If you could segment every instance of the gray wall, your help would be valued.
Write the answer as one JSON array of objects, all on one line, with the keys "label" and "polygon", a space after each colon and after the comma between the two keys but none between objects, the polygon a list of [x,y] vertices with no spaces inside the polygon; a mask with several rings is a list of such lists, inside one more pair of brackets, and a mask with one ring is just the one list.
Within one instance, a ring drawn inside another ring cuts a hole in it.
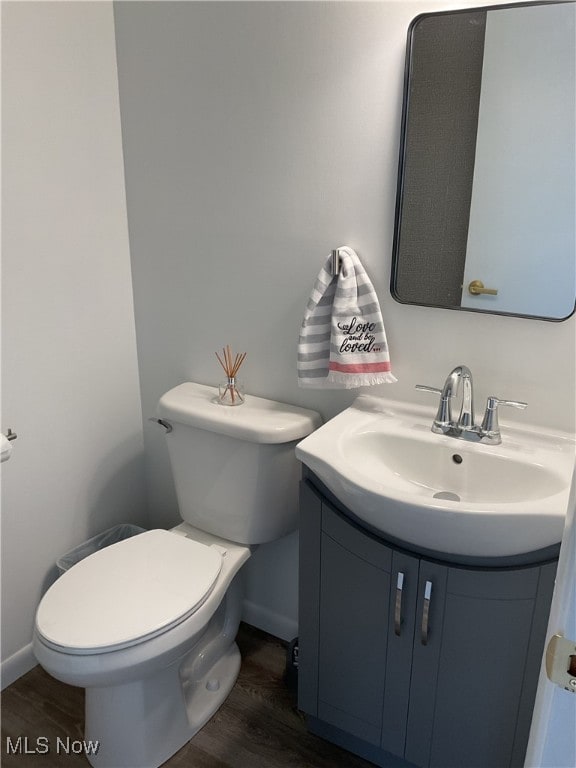
[{"label": "gray wall", "polygon": [[[313,2],[271,3],[121,2],[115,4],[118,66],[139,364],[144,419],[153,414],[160,394],[184,380],[216,384],[221,374],[213,352],[227,343],[248,353],[243,369],[248,392],[317,408],[328,418],[351,402],[356,393],[298,390],[296,376],[296,341],[304,307],[317,272],[331,248],[347,243],[357,250],[373,280],[381,302],[397,384],[374,391],[391,397],[425,403],[427,395],[413,391],[416,382],[440,386],[451,367],[463,362],[474,370],[479,409],[488,394],[529,401],[529,411],[506,414],[511,419],[567,429],[574,426],[574,318],[560,324],[407,306],[393,301],[389,289],[405,44],[408,23],[419,13],[447,8],[451,3],[430,2],[319,3]],[[286,637],[295,630],[296,612],[296,535],[260,550],[248,565],[248,618]],[[145,421],[148,491],[153,522],[163,527],[177,522],[178,516],[162,430]]]},{"label": "gray wall", "polygon": [[147,522],[143,467],[143,442],[126,213],[112,3],[2,2],[2,433],[10,426],[18,433],[11,459],[1,465],[2,497],[2,686],[7,685],[36,663],[30,648],[36,604],[56,576],[55,559],[79,543],[119,522]]}]

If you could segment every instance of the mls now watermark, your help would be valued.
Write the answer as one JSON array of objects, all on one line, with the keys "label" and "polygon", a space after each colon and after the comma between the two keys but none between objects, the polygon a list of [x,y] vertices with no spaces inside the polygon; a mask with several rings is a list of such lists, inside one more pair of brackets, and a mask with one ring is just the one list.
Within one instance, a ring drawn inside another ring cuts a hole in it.
[{"label": "mls now watermark", "polygon": [[25,736],[19,736],[16,738],[6,737],[6,753],[14,755],[41,754],[55,753],[61,755],[75,755],[79,754],[88,755],[96,755],[100,745],[99,741],[73,739],[69,737],[52,739],[42,736],[36,738],[32,738]]}]

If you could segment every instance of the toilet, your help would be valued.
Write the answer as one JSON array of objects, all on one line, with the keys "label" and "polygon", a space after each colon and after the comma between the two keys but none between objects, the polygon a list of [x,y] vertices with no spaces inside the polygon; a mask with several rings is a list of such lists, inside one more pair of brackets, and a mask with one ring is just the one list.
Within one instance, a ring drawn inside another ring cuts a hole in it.
[{"label": "toilet", "polygon": [[278,539],[296,528],[299,469],[293,445],[321,425],[320,415],[312,411],[248,395],[239,408],[219,405],[215,388],[189,382],[173,388],[160,399],[157,416],[166,430],[166,438],[182,523],[170,530],[151,530],[112,545],[85,558],[61,576],[46,592],[37,610],[33,648],[43,669],[61,681],[86,688],[85,731],[86,757],[95,768],[157,768],[184,745],[206,723],[227,697],[239,673],[240,655],[235,641],[242,610],[241,568],[257,545]]}]

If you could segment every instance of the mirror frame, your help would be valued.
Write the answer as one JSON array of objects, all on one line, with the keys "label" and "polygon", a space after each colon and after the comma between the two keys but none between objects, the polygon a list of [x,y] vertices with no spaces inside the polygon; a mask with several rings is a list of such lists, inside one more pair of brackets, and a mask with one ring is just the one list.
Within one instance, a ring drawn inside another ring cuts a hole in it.
[{"label": "mirror frame", "polygon": [[[407,127],[410,103],[410,79],[412,72],[413,46],[414,28],[424,18],[443,16],[455,14],[486,12],[493,10],[550,5],[546,0],[537,0],[533,2],[504,3],[486,6],[470,7],[421,13],[413,19],[408,28],[405,59],[403,86],[403,96],[401,122],[397,188],[396,195],[390,287],[392,297],[401,304],[450,310],[547,321],[555,323],[563,322],[571,318],[576,313],[576,296],[573,310],[566,317],[557,318],[512,312],[506,312],[481,308],[467,307],[409,301],[399,297],[396,291],[399,255],[399,246],[402,212],[406,158]],[[574,4],[576,0],[554,0],[554,4]]]}]

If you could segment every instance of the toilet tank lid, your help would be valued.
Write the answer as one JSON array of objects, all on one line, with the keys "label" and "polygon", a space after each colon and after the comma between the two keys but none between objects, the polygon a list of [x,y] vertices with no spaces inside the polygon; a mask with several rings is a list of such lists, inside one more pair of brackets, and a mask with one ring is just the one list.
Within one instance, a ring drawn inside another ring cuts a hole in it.
[{"label": "toilet tank lid", "polygon": [[321,425],[322,420],[318,412],[250,395],[246,395],[244,403],[236,408],[219,404],[217,400],[218,391],[216,388],[191,382],[186,382],[172,389],[163,395],[158,404],[157,413],[160,418],[251,442],[267,444],[281,444],[302,439]]}]

